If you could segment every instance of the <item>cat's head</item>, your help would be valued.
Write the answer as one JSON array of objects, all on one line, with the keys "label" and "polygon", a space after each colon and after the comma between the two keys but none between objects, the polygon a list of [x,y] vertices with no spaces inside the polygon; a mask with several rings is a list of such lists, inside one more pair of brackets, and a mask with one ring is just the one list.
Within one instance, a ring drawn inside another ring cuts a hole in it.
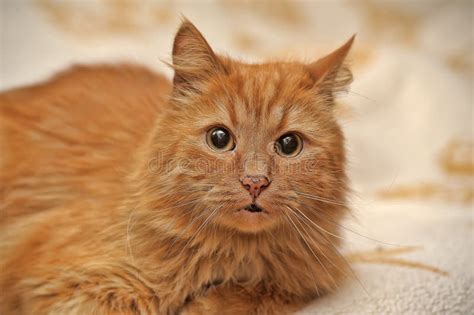
[{"label": "cat's head", "polygon": [[248,233],[254,233],[292,224],[292,220],[306,216],[323,224],[317,217],[318,213],[343,211],[346,195],[345,156],[342,132],[333,114],[334,93],[347,87],[352,78],[350,71],[342,64],[353,42],[353,37],[341,47],[325,57],[308,64],[293,62],[275,62],[259,64],[247,64],[216,55],[199,31],[188,21],[184,21],[175,38],[173,50],[173,67],[175,71],[172,95],[167,109],[157,127],[151,143],[154,160],[148,188],[167,209],[155,209],[198,226],[213,225]]}]

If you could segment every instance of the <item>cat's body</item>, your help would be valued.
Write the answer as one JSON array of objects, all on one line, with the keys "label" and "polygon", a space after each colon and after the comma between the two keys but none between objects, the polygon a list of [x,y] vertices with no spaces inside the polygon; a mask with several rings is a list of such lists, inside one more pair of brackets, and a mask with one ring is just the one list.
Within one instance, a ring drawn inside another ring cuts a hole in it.
[{"label": "cat's body", "polygon": [[[292,312],[321,294],[333,290],[346,274],[346,264],[336,249],[339,243],[337,223],[347,211],[345,204],[346,184],[342,135],[325,103],[332,103],[332,86],[322,79],[337,79],[331,67],[339,66],[350,45],[339,55],[330,55],[313,73],[321,76],[314,80],[301,64],[279,63],[247,66],[222,57],[212,71],[224,71],[212,80],[195,69],[205,69],[213,54],[202,59],[202,51],[194,48],[210,49],[191,24],[185,22],[179,32],[174,47],[175,84],[141,67],[131,65],[76,67],[41,85],[0,94],[1,164],[0,307],[1,314],[246,314],[274,314]],[[266,158],[267,141],[293,123],[295,130],[308,133],[306,151],[292,159]],[[222,153],[208,152],[200,139],[207,126],[230,124],[236,139],[235,149]],[[248,160],[265,164],[264,176],[270,178],[249,201],[238,179],[250,172],[263,172]],[[303,165],[302,155],[318,154],[317,169],[291,168]],[[194,59],[187,65],[180,45],[193,45]],[[239,209],[257,202],[264,209],[262,214]],[[310,196],[299,203],[295,187]],[[320,100],[313,100],[315,80],[319,85]],[[286,108],[285,98],[299,105]],[[317,174],[317,183],[307,175]],[[196,163],[206,161],[204,170]],[[274,165],[285,166],[287,174]],[[295,213],[280,214],[286,208]],[[224,173],[217,165],[226,165]],[[320,131],[319,139],[311,138]]]},{"label": "cat's body", "polygon": [[[100,264],[99,256],[110,256],[118,264],[128,256],[125,239],[127,230],[113,232],[112,239],[101,239],[104,229],[111,228],[115,224],[120,225],[120,206],[127,194],[126,176],[132,172],[135,157],[131,152],[136,151],[145,141],[172,86],[167,80],[139,66],[114,66],[76,67],[60,75],[43,85],[11,91],[0,96],[2,148],[1,165],[2,201],[1,229],[2,233],[2,289],[2,313],[12,313],[12,302],[20,303],[22,312],[36,314],[41,313],[34,309],[33,300],[20,301],[8,300],[8,296],[17,299],[19,293],[16,288],[20,279],[35,278],[35,274],[41,276],[35,281],[56,275],[64,268],[82,268],[87,262]],[[22,288],[31,296],[35,294],[31,288]],[[67,290],[58,287],[59,293],[67,295]],[[23,310],[31,306],[32,310]]]}]

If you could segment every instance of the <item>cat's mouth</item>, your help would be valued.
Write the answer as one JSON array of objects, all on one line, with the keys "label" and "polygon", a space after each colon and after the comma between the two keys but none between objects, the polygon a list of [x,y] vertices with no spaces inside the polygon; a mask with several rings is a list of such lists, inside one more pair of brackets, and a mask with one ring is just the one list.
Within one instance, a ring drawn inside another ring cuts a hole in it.
[{"label": "cat's mouth", "polygon": [[249,212],[256,213],[263,212],[264,210],[256,204],[254,203],[253,203],[249,205],[244,208],[244,210]]},{"label": "cat's mouth", "polygon": [[276,221],[274,213],[267,209],[259,205],[255,202],[243,205],[233,212],[233,216],[229,218],[228,224],[232,227],[236,228],[241,231],[254,233],[263,230]]}]

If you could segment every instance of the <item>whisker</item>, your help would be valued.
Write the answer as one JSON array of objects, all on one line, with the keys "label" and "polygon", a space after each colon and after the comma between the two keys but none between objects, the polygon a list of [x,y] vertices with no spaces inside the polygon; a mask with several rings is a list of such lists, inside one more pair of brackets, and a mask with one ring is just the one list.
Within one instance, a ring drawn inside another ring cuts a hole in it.
[{"label": "whisker", "polygon": [[[309,272],[310,272],[313,279],[314,284],[316,292],[319,298],[320,294],[317,283],[316,282],[316,281],[313,270],[311,270],[311,268],[307,262],[306,262]],[[288,213],[287,215],[285,212],[285,216],[289,219]],[[298,238],[298,235],[295,236]]]},{"label": "whisker", "polygon": [[[191,194],[196,193],[205,193],[209,191],[210,190],[200,189],[194,189],[190,190],[179,190],[180,193],[187,193]],[[170,191],[172,192],[165,193],[161,193],[160,196],[161,199],[165,199],[170,197],[173,198],[176,196],[176,191]]]},{"label": "whisker", "polygon": [[[351,274],[356,280],[368,296],[370,297],[370,295],[368,291],[359,278],[355,273],[351,266],[347,260],[344,255],[342,255],[338,249],[331,241],[331,240],[320,231],[317,230],[320,229],[326,232],[333,236],[335,236],[334,234],[330,233],[324,229],[320,227],[308,218],[302,211],[297,208],[294,209],[298,211],[298,212],[302,214],[308,221],[314,224],[317,228],[315,231],[316,232],[328,242],[338,256],[342,259],[343,259],[349,270]],[[342,273],[348,278],[350,278],[347,274],[326,257],[331,263],[334,266]],[[304,220],[302,220],[307,226],[311,228]]]},{"label": "whisker", "polygon": [[344,238],[340,236],[330,232],[320,226],[306,216],[302,211],[295,207],[294,210],[296,210],[303,216],[312,224],[317,228],[334,237],[341,239],[341,240],[345,240]]},{"label": "whisker", "polygon": [[[288,214],[288,218],[291,222],[300,235],[306,245],[310,250],[313,255],[317,260],[323,269],[330,278],[333,283],[336,286],[334,287],[338,287],[338,286],[334,279],[320,259],[315,253],[313,249],[309,244],[306,239],[300,231],[294,222]],[[292,213],[294,213],[290,208],[288,209],[290,209]]]},{"label": "whisker", "polygon": [[130,237],[131,226],[131,222],[133,214],[134,209],[133,208],[130,212],[129,217],[127,222],[126,233],[126,237],[127,245],[130,257],[133,265],[135,266],[135,262],[131,246]]},{"label": "whisker", "polygon": [[132,250],[130,237],[132,226],[132,219],[135,208],[132,208],[129,215],[127,222],[126,231],[126,241],[129,254],[131,261],[131,265],[134,267],[132,272],[137,279],[141,279],[138,269],[137,270],[138,266],[136,264]]},{"label": "whisker", "polygon": [[341,202],[328,199],[311,194],[303,192],[298,191],[294,191],[298,194],[309,199],[310,199],[323,202],[330,204],[340,205],[343,206],[347,206],[347,204]]},{"label": "whisker", "polygon": [[370,237],[366,236],[347,227],[343,226],[343,225],[323,216],[320,212],[316,211],[312,212],[319,218],[335,225],[345,230],[361,237],[380,244],[391,246],[400,247],[404,247],[404,245],[397,244],[393,243],[384,242]]},{"label": "whisker", "polygon": [[222,204],[221,206],[216,207],[206,219],[196,231],[189,239],[187,243],[185,245],[183,249],[183,250],[190,245],[190,244],[205,227],[209,221],[220,208],[222,208]]},{"label": "whisker", "polygon": [[[343,229],[347,231],[355,234],[359,236],[372,241],[378,243],[386,245],[391,246],[403,247],[403,245],[391,243],[380,241],[370,237],[364,235],[340,224],[323,216],[320,212],[321,211],[313,211],[314,214],[323,220],[324,220],[338,226]],[[348,205],[335,201],[334,201],[317,196],[295,190],[296,193],[304,197],[311,199],[344,206],[346,207]],[[320,209],[315,209],[318,210]]]},{"label": "whisker", "polygon": [[[328,262],[332,265],[345,276],[348,277],[346,273],[330,259],[329,258],[319,246],[317,241],[314,241],[315,246],[316,246],[319,251]],[[301,222],[306,223],[304,224],[311,228],[305,221],[301,219],[295,211],[294,213],[297,218],[299,218],[299,221],[297,221],[300,225],[300,226],[308,237],[311,238],[311,235],[310,235],[302,224]]]},{"label": "whisker", "polygon": [[352,90],[347,91],[351,94],[364,98],[377,104],[379,103],[376,100],[366,96],[360,93],[356,92]]},{"label": "whisker", "polygon": [[189,205],[194,203],[199,199],[193,199],[193,200],[186,202],[181,203],[165,208],[161,208],[159,209],[160,211],[169,210],[181,207],[187,205]]},{"label": "whisker", "polygon": [[[180,236],[184,235],[187,230],[200,218],[206,215],[204,211],[198,215],[193,218],[190,222],[179,234]],[[175,237],[175,238],[169,247],[173,247],[177,240],[178,242],[178,237]],[[188,212],[192,211],[192,208],[191,208],[186,211],[179,217],[181,217],[185,216]]]}]

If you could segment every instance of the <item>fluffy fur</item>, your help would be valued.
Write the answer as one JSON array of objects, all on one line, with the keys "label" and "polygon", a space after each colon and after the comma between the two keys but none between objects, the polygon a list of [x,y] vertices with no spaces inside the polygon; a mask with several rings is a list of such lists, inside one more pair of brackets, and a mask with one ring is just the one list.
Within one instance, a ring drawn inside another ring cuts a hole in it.
[{"label": "fluffy fur", "polygon": [[[299,308],[320,295],[334,290],[348,273],[347,264],[337,250],[340,242],[338,223],[348,211],[346,204],[347,186],[343,135],[333,115],[334,93],[350,84],[351,74],[343,64],[353,39],[331,54],[311,64],[277,62],[260,64],[245,64],[215,54],[197,29],[189,21],[184,21],[176,36],[173,51],[174,80],[172,84],[161,76],[135,65],[75,67],[42,84],[6,92],[0,95],[1,124],[1,169],[0,312],[6,314],[285,314]],[[263,174],[273,181],[257,199],[265,213],[248,213],[242,210],[252,199],[239,180],[243,175]],[[236,150],[220,153],[210,150],[205,140],[206,131],[215,125],[226,126],[235,138]],[[288,131],[298,132],[304,138],[304,150],[295,158],[280,157],[272,148],[275,140]]]}]

